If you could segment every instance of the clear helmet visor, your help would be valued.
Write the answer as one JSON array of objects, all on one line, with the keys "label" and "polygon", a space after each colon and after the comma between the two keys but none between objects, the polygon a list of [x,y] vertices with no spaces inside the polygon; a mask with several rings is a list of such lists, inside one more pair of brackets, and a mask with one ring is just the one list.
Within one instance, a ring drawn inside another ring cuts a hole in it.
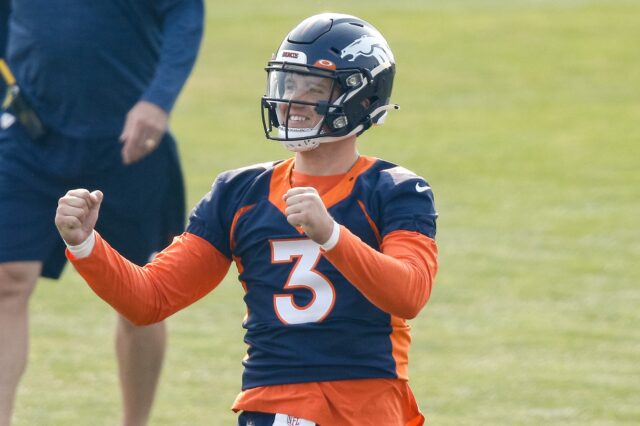
[{"label": "clear helmet visor", "polygon": [[323,124],[328,110],[332,109],[331,104],[340,94],[336,80],[330,76],[323,76],[316,73],[295,72],[290,70],[269,70],[266,94],[266,100],[277,117],[279,138],[290,139],[316,137],[325,133],[327,129]]}]

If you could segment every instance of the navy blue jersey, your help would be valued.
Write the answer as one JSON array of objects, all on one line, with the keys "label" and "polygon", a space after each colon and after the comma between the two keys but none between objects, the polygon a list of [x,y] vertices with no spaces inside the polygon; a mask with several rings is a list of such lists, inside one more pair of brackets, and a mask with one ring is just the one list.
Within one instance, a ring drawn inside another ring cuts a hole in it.
[{"label": "navy blue jersey", "polygon": [[[223,254],[236,262],[246,293],[244,299],[249,310],[243,325],[246,329],[245,341],[249,347],[244,363],[243,389],[266,385],[365,378],[399,378],[396,360],[399,350],[408,351],[409,327],[402,321],[398,321],[369,302],[322,254],[319,246],[287,222],[282,197],[289,188],[293,160],[267,163],[222,173],[215,182],[212,189],[193,210],[187,231],[207,240]],[[401,230],[418,232],[434,239],[436,214],[431,191],[424,179],[405,169],[385,161],[362,156],[340,183],[322,197],[331,216],[370,246],[379,250],[381,241],[389,233]],[[393,347],[399,341],[407,343],[407,348]]]},{"label": "navy blue jersey", "polygon": [[25,96],[46,126],[68,136],[79,138],[117,137],[123,128],[126,113],[138,100],[148,100],[169,113],[195,61],[203,29],[203,0],[114,0],[98,1],[76,0],[13,0],[9,26],[8,61]]}]

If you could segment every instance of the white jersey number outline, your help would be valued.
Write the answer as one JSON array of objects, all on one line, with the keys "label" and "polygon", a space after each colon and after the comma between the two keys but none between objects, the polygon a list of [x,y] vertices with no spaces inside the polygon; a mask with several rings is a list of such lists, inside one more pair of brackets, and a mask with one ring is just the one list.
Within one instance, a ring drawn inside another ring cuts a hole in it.
[{"label": "white jersey number outline", "polygon": [[335,301],[335,290],[333,285],[325,276],[318,272],[315,268],[321,256],[320,246],[316,243],[309,239],[298,239],[294,240],[276,240],[270,241],[271,245],[272,263],[290,263],[296,261],[285,285],[284,289],[304,288],[311,291],[313,297],[306,306],[298,306],[295,302],[292,294],[275,294],[273,298],[275,313],[284,324],[299,324],[322,321],[332,309]]}]

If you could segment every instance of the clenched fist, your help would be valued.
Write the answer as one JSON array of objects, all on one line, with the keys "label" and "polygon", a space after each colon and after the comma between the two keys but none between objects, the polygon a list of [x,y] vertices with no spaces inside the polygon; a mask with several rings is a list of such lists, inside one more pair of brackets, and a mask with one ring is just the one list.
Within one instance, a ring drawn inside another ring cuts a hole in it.
[{"label": "clenched fist", "polygon": [[70,245],[77,245],[83,242],[90,236],[94,229],[98,218],[98,213],[103,197],[103,193],[99,190],[91,192],[85,189],[75,189],[67,192],[66,195],[60,198],[55,218],[55,223],[62,238]]},{"label": "clenched fist", "polygon": [[306,235],[315,242],[322,245],[330,239],[334,223],[316,189],[311,187],[297,187],[289,190],[284,196],[286,204],[285,214],[289,223],[294,226],[298,226],[302,227]]}]

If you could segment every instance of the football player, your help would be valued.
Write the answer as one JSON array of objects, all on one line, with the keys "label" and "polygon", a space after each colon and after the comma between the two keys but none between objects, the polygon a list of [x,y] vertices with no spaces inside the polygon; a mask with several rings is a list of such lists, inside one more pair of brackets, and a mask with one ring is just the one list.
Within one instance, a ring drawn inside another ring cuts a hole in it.
[{"label": "football player", "polygon": [[218,176],[209,192],[192,211],[187,231],[144,267],[138,267],[121,257],[94,229],[103,195],[100,191],[72,190],[60,200],[55,222],[68,247],[67,256],[97,294],[137,325],[157,322],[201,298],[217,286],[233,261],[237,265],[248,311],[243,324],[247,347],[241,391],[232,407],[239,413],[238,425],[379,425],[392,426],[423,425],[424,419],[408,385],[409,320],[417,315],[429,298],[437,269],[436,218],[432,192],[426,181],[409,170],[383,160],[358,154],[357,137],[374,125],[383,123],[389,109],[398,108],[389,102],[395,73],[395,59],[385,39],[371,24],[352,16],[326,13],[310,17],[299,24],[286,37],[267,67],[267,90],[261,101],[265,134],[296,154],[291,158],[225,172]]}]

